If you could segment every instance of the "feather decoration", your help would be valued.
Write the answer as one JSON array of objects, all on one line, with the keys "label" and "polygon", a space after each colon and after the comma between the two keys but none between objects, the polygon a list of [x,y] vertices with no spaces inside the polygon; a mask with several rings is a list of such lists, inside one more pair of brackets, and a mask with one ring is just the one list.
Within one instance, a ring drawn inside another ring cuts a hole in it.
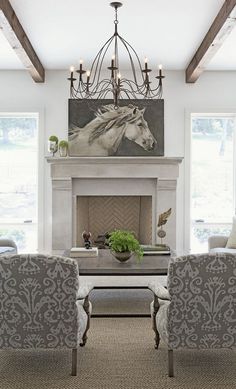
[{"label": "feather decoration", "polygon": [[159,215],[158,226],[159,227],[166,224],[167,222],[167,220],[171,214],[172,208],[170,208],[165,212],[163,212],[163,213]]}]

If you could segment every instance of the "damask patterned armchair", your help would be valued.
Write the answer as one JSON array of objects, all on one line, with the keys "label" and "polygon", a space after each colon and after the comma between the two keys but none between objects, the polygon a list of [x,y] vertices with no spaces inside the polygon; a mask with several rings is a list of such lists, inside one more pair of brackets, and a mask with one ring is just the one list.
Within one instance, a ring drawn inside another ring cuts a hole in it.
[{"label": "damask patterned armchair", "polygon": [[86,334],[89,327],[89,314],[90,308],[88,300],[89,287],[79,288],[79,275],[77,263],[72,259],[56,256],[47,256],[38,254],[22,255],[0,255],[0,349],[34,349],[67,348],[72,349],[72,375],[76,375],[77,363],[77,351],[78,345],[84,346],[87,338]]},{"label": "damask patterned armchair", "polygon": [[170,377],[173,376],[173,350],[179,348],[200,349],[233,348],[236,344],[236,255],[224,253],[215,253],[213,254],[205,254],[191,255],[177,258],[170,263],[168,275],[168,290],[160,285],[154,284],[150,285],[150,289],[154,291],[154,301],[151,305],[151,310],[153,321],[153,328],[155,332],[156,349],[159,345],[160,338],[165,342],[168,347],[168,372]]}]

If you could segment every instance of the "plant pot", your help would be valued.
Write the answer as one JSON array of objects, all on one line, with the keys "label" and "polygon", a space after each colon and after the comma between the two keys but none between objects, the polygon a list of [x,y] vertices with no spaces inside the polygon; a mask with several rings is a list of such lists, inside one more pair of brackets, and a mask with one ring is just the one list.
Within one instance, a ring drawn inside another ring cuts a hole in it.
[{"label": "plant pot", "polygon": [[66,147],[59,147],[59,151],[60,157],[67,157],[68,152],[68,148]]},{"label": "plant pot", "polygon": [[58,149],[58,143],[56,141],[52,141],[48,140],[48,150],[54,157],[55,152],[56,153]]},{"label": "plant pot", "polygon": [[132,252],[129,251],[125,252],[117,252],[111,251],[112,255],[118,260],[121,262],[125,262],[132,256]]}]

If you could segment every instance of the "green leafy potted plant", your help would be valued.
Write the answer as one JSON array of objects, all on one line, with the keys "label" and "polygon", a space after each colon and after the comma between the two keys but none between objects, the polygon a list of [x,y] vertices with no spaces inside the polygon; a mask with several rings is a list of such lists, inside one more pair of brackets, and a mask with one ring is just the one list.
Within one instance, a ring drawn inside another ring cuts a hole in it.
[{"label": "green leafy potted plant", "polygon": [[66,157],[68,153],[68,142],[65,140],[61,140],[59,143],[59,152],[61,157]]},{"label": "green leafy potted plant", "polygon": [[54,156],[55,152],[56,153],[58,149],[58,137],[54,135],[52,135],[49,137],[48,144],[48,151]]},{"label": "green leafy potted plant", "polygon": [[117,259],[121,262],[125,262],[126,261],[131,257],[133,253],[136,254],[138,261],[140,261],[143,255],[143,251],[138,241],[135,237],[133,233],[128,231],[122,230],[116,230],[112,232],[111,231],[108,241],[110,249],[112,253],[115,257]]}]

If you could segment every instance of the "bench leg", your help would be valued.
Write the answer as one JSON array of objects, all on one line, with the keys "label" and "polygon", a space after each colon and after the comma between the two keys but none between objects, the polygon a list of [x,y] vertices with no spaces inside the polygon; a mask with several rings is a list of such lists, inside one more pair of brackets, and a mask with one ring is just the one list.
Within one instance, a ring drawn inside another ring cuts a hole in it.
[{"label": "bench leg", "polygon": [[77,374],[77,349],[72,349],[72,374],[71,372],[72,376],[76,376]]},{"label": "bench leg", "polygon": [[168,375],[169,377],[173,377],[174,375],[173,359],[173,350],[168,350]]}]

